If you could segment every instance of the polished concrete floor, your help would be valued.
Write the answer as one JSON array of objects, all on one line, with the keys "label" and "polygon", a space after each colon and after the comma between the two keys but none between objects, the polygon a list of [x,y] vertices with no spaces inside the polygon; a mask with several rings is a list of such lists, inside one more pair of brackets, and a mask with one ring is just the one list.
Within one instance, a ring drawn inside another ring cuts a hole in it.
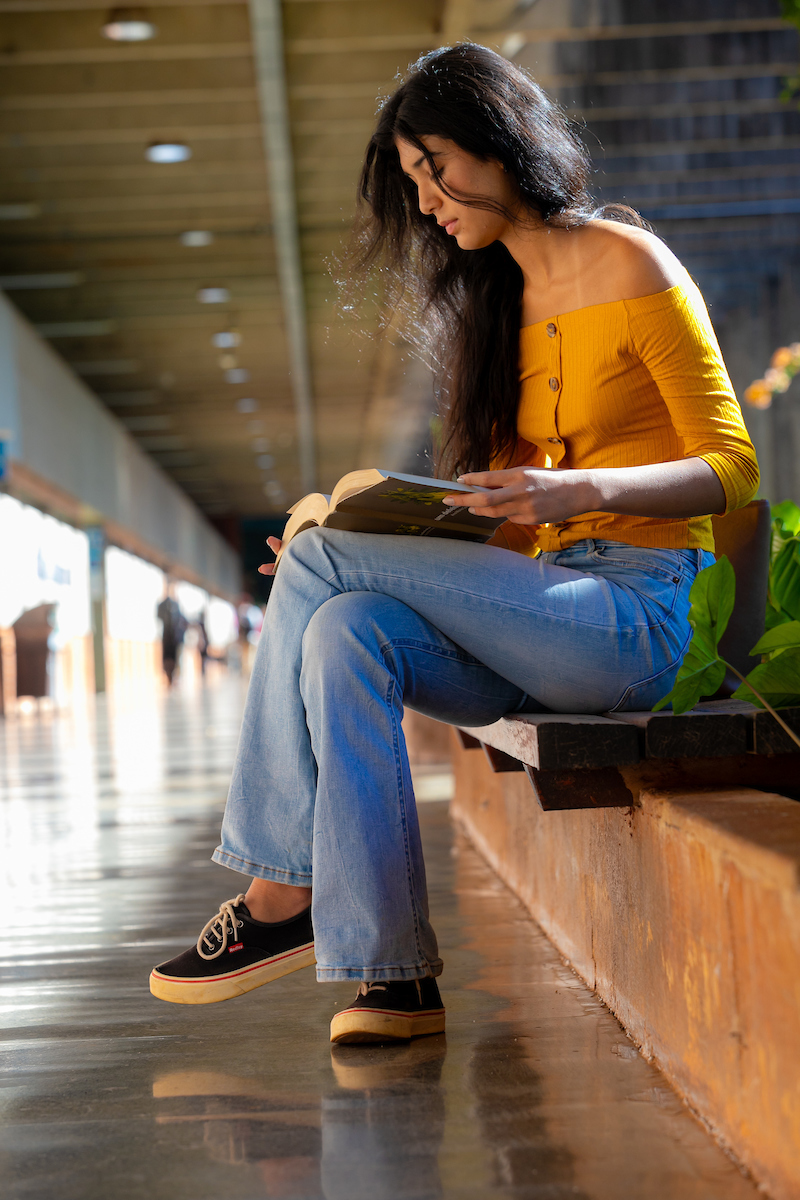
[{"label": "polished concrete floor", "polygon": [[447,966],[441,983],[448,1014],[448,1034],[390,1048],[329,1046],[326,1027],[334,1010],[353,999],[353,985],[316,985],[312,971],[298,973],[238,1000],[200,1008],[167,1005],[149,996],[148,968],[190,944],[220,901],[239,891],[241,877],[211,864],[243,697],[237,681],[220,679],[199,690],[130,698],[127,708],[75,715],[32,714],[0,722],[0,805],[4,854],[3,895],[2,1194],[6,1200],[254,1200],[266,1196],[304,1200],[557,1200],[755,1200],[756,1191],[681,1104],[657,1070],[642,1059],[614,1018],[574,975],[471,847],[452,832],[443,801],[422,804],[432,906]]}]

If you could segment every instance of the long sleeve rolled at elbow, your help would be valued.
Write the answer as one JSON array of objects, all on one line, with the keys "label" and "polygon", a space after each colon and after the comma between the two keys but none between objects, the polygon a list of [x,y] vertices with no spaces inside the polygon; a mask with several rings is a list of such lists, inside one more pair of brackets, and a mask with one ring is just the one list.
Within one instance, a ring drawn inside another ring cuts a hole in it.
[{"label": "long sleeve rolled at elbow", "polygon": [[707,463],[716,472],[724,491],[726,500],[725,513],[746,506],[756,495],[760,481],[760,473],[753,446],[749,444],[740,448],[704,453],[697,456]]}]

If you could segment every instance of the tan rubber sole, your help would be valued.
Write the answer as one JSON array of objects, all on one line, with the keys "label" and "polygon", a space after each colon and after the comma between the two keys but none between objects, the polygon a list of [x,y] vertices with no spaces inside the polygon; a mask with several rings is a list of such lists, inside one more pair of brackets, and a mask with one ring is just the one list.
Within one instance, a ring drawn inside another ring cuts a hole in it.
[{"label": "tan rubber sole", "polygon": [[337,1044],[346,1044],[408,1040],[415,1037],[441,1033],[445,1031],[445,1013],[444,1009],[427,1011],[414,1014],[405,1014],[397,1011],[355,1008],[346,1010],[336,1015],[331,1022],[330,1041]]},{"label": "tan rubber sole", "polygon": [[209,1004],[235,998],[290,973],[315,964],[314,945],[310,943],[260,964],[237,971],[233,971],[212,979],[177,979],[161,974],[156,967],[150,974],[150,992],[161,1000],[182,1004]]}]

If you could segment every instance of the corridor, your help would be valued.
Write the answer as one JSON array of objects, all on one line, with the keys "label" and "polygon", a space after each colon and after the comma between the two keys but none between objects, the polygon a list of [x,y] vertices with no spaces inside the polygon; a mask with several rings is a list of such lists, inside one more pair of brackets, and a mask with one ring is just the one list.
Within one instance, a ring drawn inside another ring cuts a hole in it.
[{"label": "corridor", "polygon": [[4,914],[2,1013],[4,1198],[10,1200],[248,1200],[275,1196],[295,1200],[557,1200],[751,1200],[758,1192],[693,1118],[654,1067],[643,1060],[611,1014],[566,966],[517,902],[449,823],[445,801],[421,804],[433,914],[446,965],[441,987],[448,1014],[448,1034],[394,1047],[329,1047],[326,1028],[333,1012],[352,1000],[353,984],[317,986],[306,970],[232,1002],[199,1008],[163,1004],[148,994],[148,969],[191,943],[222,900],[243,890],[242,877],[211,864],[244,695],[239,679],[220,675],[169,694],[144,691],[113,710],[99,696],[96,709],[21,714],[0,722]]}]

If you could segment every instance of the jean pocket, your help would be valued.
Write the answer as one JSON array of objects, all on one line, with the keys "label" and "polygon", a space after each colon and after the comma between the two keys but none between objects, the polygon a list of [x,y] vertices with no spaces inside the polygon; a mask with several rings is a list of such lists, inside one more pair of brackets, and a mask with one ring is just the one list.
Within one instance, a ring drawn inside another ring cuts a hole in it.
[{"label": "jean pocket", "polygon": [[[612,568],[627,571],[639,571],[649,576],[662,578],[678,585],[684,576],[689,565],[684,559],[680,551],[655,550],[648,548],[638,548],[621,544],[599,543],[589,556],[593,562]],[[694,575],[693,568],[690,573]]]},{"label": "jean pocket", "polygon": [[653,675],[628,686],[618,701],[607,712],[635,711],[650,711],[655,703],[671,690],[690,640],[692,632],[690,628],[685,642],[676,658],[666,667]]}]

